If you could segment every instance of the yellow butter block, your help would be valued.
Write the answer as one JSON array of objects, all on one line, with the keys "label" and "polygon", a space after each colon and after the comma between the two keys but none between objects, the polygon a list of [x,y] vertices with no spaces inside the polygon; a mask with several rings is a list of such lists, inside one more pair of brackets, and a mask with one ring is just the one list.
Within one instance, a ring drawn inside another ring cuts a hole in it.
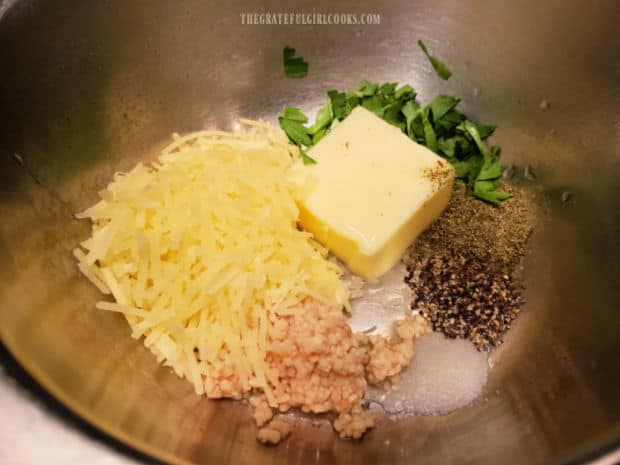
[{"label": "yellow butter block", "polygon": [[305,193],[299,200],[301,226],[347,264],[352,271],[366,278],[375,278],[387,271],[397,262],[406,249],[444,210],[452,194],[455,171],[449,163],[425,147],[414,142],[398,129],[362,107],[356,107],[350,114],[311,149],[308,154],[319,163],[305,167]]}]

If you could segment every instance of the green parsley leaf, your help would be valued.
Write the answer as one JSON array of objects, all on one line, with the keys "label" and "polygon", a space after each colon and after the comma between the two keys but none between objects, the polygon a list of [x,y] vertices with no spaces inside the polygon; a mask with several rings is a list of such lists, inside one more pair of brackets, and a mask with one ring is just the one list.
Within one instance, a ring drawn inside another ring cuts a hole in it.
[{"label": "green parsley leaf", "polygon": [[496,179],[502,175],[502,169],[498,160],[496,159],[494,160],[486,159],[477,177],[478,180],[482,181],[486,181]]},{"label": "green parsley leaf", "polygon": [[412,126],[413,121],[418,114],[420,109],[419,105],[414,99],[408,101],[402,106],[401,111],[406,119],[406,131],[408,135],[412,138],[413,135]]},{"label": "green parsley leaf", "polygon": [[366,80],[364,80],[361,84],[359,89],[355,94],[358,98],[362,98],[366,96],[370,96],[375,94],[376,93],[378,88],[378,84],[372,83]]},{"label": "green parsley leaf", "polygon": [[372,96],[366,97],[362,100],[361,106],[376,114],[378,116],[382,118],[384,114],[384,111],[382,103],[380,99],[376,94]]},{"label": "green parsley leaf", "polygon": [[394,98],[399,99],[404,98],[411,99],[415,98],[416,95],[415,91],[410,85],[406,84],[401,87],[395,91],[394,96]]},{"label": "green parsley leaf", "polygon": [[455,109],[451,109],[453,110],[448,111],[445,115],[441,117],[440,121],[449,123],[450,125],[454,125],[454,127],[466,119],[465,115],[457,110]]},{"label": "green parsley leaf", "polygon": [[295,49],[285,46],[283,50],[283,59],[284,63],[285,63],[293,58],[295,54]]},{"label": "green parsley leaf", "polygon": [[457,106],[460,101],[460,99],[445,95],[439,95],[428,104],[426,108],[429,108],[432,113],[433,119],[435,122],[439,120],[443,117],[455,107]]},{"label": "green parsley leaf", "polygon": [[484,192],[474,192],[474,196],[481,199],[491,203],[497,206],[501,205],[501,202],[513,196],[509,193],[501,191],[486,191]]},{"label": "green parsley leaf", "polygon": [[413,140],[421,144],[425,145],[425,141],[426,139],[424,125],[422,117],[422,111],[419,111],[415,118],[413,120],[411,126],[412,130],[412,134],[410,136]]},{"label": "green parsley leaf", "polygon": [[424,132],[425,144],[428,148],[434,152],[437,152],[438,148],[436,136],[434,129],[429,119],[428,111],[422,111],[422,120],[423,128]]},{"label": "green parsley leaf", "polygon": [[378,93],[383,95],[386,96],[390,96],[394,94],[396,89],[397,83],[384,83],[379,87],[379,91]]},{"label": "green parsley leaf", "polygon": [[303,57],[299,56],[295,56],[296,50],[293,48],[286,46],[283,50],[283,61],[285,66],[292,63],[299,63],[304,62],[304,61]]},{"label": "green parsley leaf", "polygon": [[462,160],[467,162],[469,166],[467,177],[467,184],[470,190],[474,190],[477,181],[477,177],[484,163],[484,159],[483,155],[479,152],[474,152]]},{"label": "green parsley leaf", "polygon": [[479,198],[495,205],[500,205],[502,201],[507,199],[511,197],[510,193],[495,190],[500,186],[499,181],[495,182],[485,181],[476,182],[473,194]]},{"label": "green parsley leaf", "polygon": [[494,132],[496,128],[496,126],[488,125],[476,125],[481,140],[484,140],[491,136]]},{"label": "green parsley leaf", "polygon": [[482,154],[486,156],[486,149],[483,143],[477,128],[475,124],[468,120],[464,120],[459,126],[462,126],[462,130],[471,136],[471,137]]},{"label": "green parsley leaf", "polygon": [[502,185],[499,180],[476,180],[474,187],[474,191],[481,192],[493,191]]},{"label": "green parsley leaf", "polygon": [[315,120],[314,124],[309,128],[309,132],[311,135],[315,135],[323,129],[329,126],[333,118],[333,114],[332,110],[331,99],[328,99],[326,103],[322,108],[318,110]]},{"label": "green parsley leaf", "polygon": [[434,118],[435,127],[436,131],[444,133],[448,133],[453,132],[456,128],[465,118],[463,114],[453,108],[440,118],[438,119]]},{"label": "green parsley leaf", "polygon": [[399,128],[404,132],[406,132],[405,121],[404,116],[402,112],[403,102],[396,100],[383,108],[383,119],[389,123]]},{"label": "green parsley leaf", "polygon": [[304,165],[309,165],[318,163],[317,162],[317,161],[308,155],[307,152],[301,149],[300,148],[300,152],[302,160]]},{"label": "green parsley leaf", "polygon": [[[456,137],[452,137],[447,139],[442,138],[437,141],[439,151],[441,152],[450,160],[454,159],[455,163],[456,162],[460,161],[455,157],[456,145]],[[457,175],[457,177],[463,177],[458,175]]]},{"label": "green parsley leaf", "polygon": [[312,137],[312,145],[315,145],[319,141],[325,136],[327,132],[326,128],[323,128],[316,132]]},{"label": "green parsley leaf", "polygon": [[480,181],[491,180],[495,180],[501,177],[503,171],[499,162],[500,147],[496,146],[491,146],[491,147],[483,165],[476,179]]},{"label": "green parsley leaf", "polygon": [[478,151],[476,145],[471,142],[463,135],[455,135],[455,155],[458,159],[463,160],[467,158],[473,154],[477,154],[482,155]]},{"label": "green parsley leaf", "polygon": [[447,68],[447,66],[434,56],[429,53],[426,46],[422,40],[418,40],[418,44],[419,46],[427,57],[438,76],[444,80],[448,80],[453,73]]},{"label": "green parsley leaf", "polygon": [[331,102],[331,106],[332,110],[333,118],[340,120],[345,118],[351,111],[347,102],[347,97],[345,93],[334,90],[328,91],[328,96]]},{"label": "green parsley leaf", "polygon": [[280,127],[283,129],[291,141],[295,144],[299,146],[312,146],[312,140],[308,132],[307,128],[300,123],[296,121],[288,119],[284,117],[280,117],[279,120]]},{"label": "green parsley leaf", "polygon": [[283,114],[283,117],[287,119],[301,123],[305,123],[308,121],[308,117],[302,112],[298,108],[285,106]]},{"label": "green parsley leaf", "polygon": [[465,161],[461,161],[457,159],[452,157],[448,157],[447,159],[453,166],[455,170],[455,174],[457,179],[464,179],[468,177],[471,168],[470,163]]},{"label": "green parsley leaf", "polygon": [[361,99],[354,95],[352,96],[348,96],[346,102],[346,106],[348,110],[349,113],[356,107],[361,103]]},{"label": "green parsley leaf", "polygon": [[308,63],[301,56],[295,57],[296,49],[285,46],[283,50],[283,62],[285,74],[290,77],[302,77],[306,75],[308,71]]}]

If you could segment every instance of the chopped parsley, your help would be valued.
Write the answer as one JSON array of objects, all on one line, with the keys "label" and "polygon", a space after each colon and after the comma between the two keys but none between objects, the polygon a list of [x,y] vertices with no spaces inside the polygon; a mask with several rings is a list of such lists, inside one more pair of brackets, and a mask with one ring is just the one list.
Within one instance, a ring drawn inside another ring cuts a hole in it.
[{"label": "chopped parsley", "polygon": [[308,117],[302,112],[298,109],[293,107],[284,107],[283,118],[294,121],[300,123],[305,123],[308,121]]},{"label": "chopped parsley", "polygon": [[284,116],[279,118],[279,122],[281,127],[289,137],[290,141],[301,148],[305,146],[308,147],[313,145],[312,140],[309,133],[307,128],[301,123],[292,119],[291,119]]},{"label": "chopped parsley", "polygon": [[444,80],[448,80],[451,77],[452,73],[447,67],[444,63],[443,63],[437,58],[429,53],[427,48],[425,44],[422,40],[418,40],[418,44],[419,46],[427,57],[438,76]]},{"label": "chopped parsley", "polygon": [[304,165],[316,164],[318,162],[317,161],[308,155],[307,152],[302,149],[300,149],[300,152],[302,160]]},{"label": "chopped parsley", "polygon": [[285,46],[283,50],[283,62],[285,74],[290,77],[302,77],[306,75],[308,71],[308,64],[303,57],[299,56],[295,56],[296,50],[287,46]]},{"label": "chopped parsley", "polygon": [[308,148],[318,141],[312,135],[310,130],[302,124],[308,122],[308,117],[298,109],[293,107],[284,107],[283,116],[278,118],[280,126],[285,132],[291,142],[299,147],[302,160],[305,165],[318,163],[314,159],[307,154],[304,148]]}]

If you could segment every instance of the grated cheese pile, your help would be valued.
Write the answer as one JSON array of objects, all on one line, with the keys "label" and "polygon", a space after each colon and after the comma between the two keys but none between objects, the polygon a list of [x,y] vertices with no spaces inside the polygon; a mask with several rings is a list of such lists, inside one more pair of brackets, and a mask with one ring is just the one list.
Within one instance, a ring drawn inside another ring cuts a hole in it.
[{"label": "grated cheese pile", "polygon": [[101,200],[76,217],[92,220],[92,236],[74,251],[80,269],[101,292],[112,295],[114,301],[97,302],[97,308],[122,313],[130,324],[133,338],[144,338],[144,344],[179,375],[191,381],[199,394],[208,392],[208,380],[221,376],[223,370],[235,371],[241,389],[232,396],[239,398],[254,388],[262,390],[273,406],[272,392],[278,387],[278,373],[265,362],[269,335],[273,329],[268,314],[289,315],[302,309],[301,303],[309,297],[331,307],[348,306],[347,290],[340,279],[342,269],[325,258],[327,252],[311,239],[311,235],[297,229],[298,210],[287,174],[299,167],[299,154],[280,130],[261,122],[241,120],[250,129],[236,132],[203,131],[176,138],[152,165],[139,164],[129,172],[116,174],[113,181],[100,194]]}]

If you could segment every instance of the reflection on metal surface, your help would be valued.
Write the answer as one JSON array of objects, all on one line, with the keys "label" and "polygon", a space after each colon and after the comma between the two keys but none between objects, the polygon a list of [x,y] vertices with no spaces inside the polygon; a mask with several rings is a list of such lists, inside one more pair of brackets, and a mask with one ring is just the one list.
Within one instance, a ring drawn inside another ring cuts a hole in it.
[{"label": "reflection on metal surface", "polygon": [[42,405],[22,390],[20,386],[0,371],[0,409],[3,413],[0,423],[0,462],[7,464],[19,464],[26,465],[48,463],[61,463],[67,465],[79,465],[87,463],[93,465],[137,465],[141,462],[124,456],[89,438],[73,428],[71,424],[64,423]]},{"label": "reflection on metal surface", "polygon": [[0,3],[0,19],[2,18],[4,14],[16,4],[19,0],[1,0]]},{"label": "reflection on metal surface", "polygon": [[[133,446],[170,462],[226,464],[309,463],[538,464],[572,460],[620,439],[620,373],[616,368],[620,349],[619,286],[620,141],[617,130],[620,119],[620,62],[614,58],[620,41],[617,31],[620,3],[600,0],[583,9],[560,2],[531,1],[512,3],[418,1],[377,4],[367,1],[338,4],[342,11],[376,11],[382,15],[380,27],[241,26],[238,13],[248,9],[240,1],[219,5],[197,0],[183,2],[110,0],[105,2],[27,0],[19,3],[0,20],[0,61],[3,65],[0,101],[0,336],[12,353],[52,393],[99,428]],[[156,364],[150,353],[130,337],[123,318],[94,310],[97,292],[78,274],[69,251],[88,233],[88,224],[72,220],[71,213],[89,205],[114,171],[126,169],[164,142],[172,131],[186,131],[210,125],[229,129],[238,115],[273,119],[285,103],[316,109],[328,88],[350,87],[363,79],[411,82],[424,100],[439,92],[463,96],[466,111],[484,122],[498,123],[497,141],[505,148],[505,159],[520,169],[529,164],[537,175],[531,185],[550,205],[547,226],[538,232],[528,270],[528,305],[508,341],[498,352],[485,397],[470,407],[442,417],[409,417],[396,422],[385,418],[361,443],[339,441],[327,425],[313,427],[302,421],[287,443],[275,448],[258,447],[245,405],[233,402],[211,402],[193,395],[191,386]],[[284,44],[295,44],[311,64],[305,79],[287,79],[281,71],[281,51]],[[448,82],[438,80],[414,43],[420,37],[455,73]],[[294,8],[301,11],[330,8],[331,2],[302,2]],[[274,1],[269,10],[289,10],[289,2]],[[552,104],[544,113],[538,107],[543,99]],[[560,200],[564,191],[571,191],[570,202]]]}]

